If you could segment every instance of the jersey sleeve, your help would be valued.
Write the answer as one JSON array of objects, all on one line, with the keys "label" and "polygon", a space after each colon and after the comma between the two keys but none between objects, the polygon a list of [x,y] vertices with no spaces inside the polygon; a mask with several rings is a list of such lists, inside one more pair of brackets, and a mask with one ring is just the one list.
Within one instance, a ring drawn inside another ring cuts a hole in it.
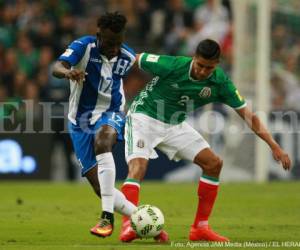
[{"label": "jersey sleeve", "polygon": [[83,39],[79,39],[72,42],[65,51],[58,59],[58,60],[67,62],[72,66],[74,66],[78,64],[82,58],[84,54],[86,49],[86,44],[81,40]]},{"label": "jersey sleeve", "polygon": [[134,64],[136,60],[136,55],[135,51],[131,48],[124,44],[121,49],[122,53],[124,53],[125,54],[127,59],[129,60],[129,64],[124,75],[126,76]]},{"label": "jersey sleeve", "polygon": [[167,75],[171,72],[173,68],[173,64],[176,59],[176,57],[169,56],[163,55],[159,55],[144,53],[142,53],[139,58],[139,68],[153,75],[163,77]]},{"label": "jersey sleeve", "polygon": [[226,104],[235,109],[240,109],[246,106],[247,105],[245,99],[242,97],[237,89],[230,79],[227,77],[226,81],[223,86],[225,86],[222,92],[222,99],[224,104]]}]

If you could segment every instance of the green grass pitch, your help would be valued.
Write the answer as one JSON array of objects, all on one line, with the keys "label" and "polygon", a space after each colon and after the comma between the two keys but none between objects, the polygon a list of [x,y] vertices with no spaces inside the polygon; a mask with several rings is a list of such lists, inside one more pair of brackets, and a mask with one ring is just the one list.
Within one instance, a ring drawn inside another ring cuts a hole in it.
[{"label": "green grass pitch", "polygon": [[[47,249],[165,249],[230,249],[245,249],[245,245],[228,247],[208,245],[193,245],[188,240],[189,227],[193,220],[197,202],[197,184],[168,184],[160,182],[143,182],[141,193],[141,204],[152,204],[158,206],[163,212],[165,216],[165,228],[169,233],[171,240],[169,244],[160,245],[150,240],[138,240],[129,244],[124,244],[118,241],[121,216],[116,216],[115,233],[110,237],[104,239],[89,235],[89,228],[95,224],[100,212],[100,204],[87,183],[71,184],[67,183],[33,182],[6,182],[0,181],[0,249],[16,250]],[[213,228],[231,239],[233,243],[240,244],[247,242],[255,242],[259,244],[274,244],[273,248],[281,249],[298,244],[300,249],[300,182],[278,182],[266,184],[222,184],[219,193],[210,223]],[[259,250],[264,247],[254,247]]]}]

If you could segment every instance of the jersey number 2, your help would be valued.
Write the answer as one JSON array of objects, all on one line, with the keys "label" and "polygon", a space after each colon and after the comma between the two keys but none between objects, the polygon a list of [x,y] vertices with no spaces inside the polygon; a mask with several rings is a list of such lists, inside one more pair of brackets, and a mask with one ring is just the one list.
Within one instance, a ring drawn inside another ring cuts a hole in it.
[{"label": "jersey number 2", "polygon": [[180,106],[185,106],[190,99],[189,96],[183,95],[185,96],[181,96],[181,100],[177,102],[179,103],[178,104],[182,105]]}]

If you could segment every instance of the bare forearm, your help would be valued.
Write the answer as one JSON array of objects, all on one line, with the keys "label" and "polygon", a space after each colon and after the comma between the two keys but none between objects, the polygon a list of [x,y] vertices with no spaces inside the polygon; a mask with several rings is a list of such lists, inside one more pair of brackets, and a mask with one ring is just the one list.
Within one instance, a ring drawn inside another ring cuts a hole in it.
[{"label": "bare forearm", "polygon": [[236,111],[252,130],[256,135],[257,135],[269,145],[272,151],[273,158],[277,161],[281,162],[282,165],[285,170],[287,170],[291,168],[291,161],[287,153],[285,153],[273,138],[271,134],[260,120],[257,115],[252,112],[246,107],[241,109],[237,109]]},{"label": "bare forearm", "polygon": [[52,73],[53,75],[54,76],[58,78],[67,78],[67,74],[68,74],[70,70],[69,71],[68,65],[63,64],[61,61],[58,61],[54,64]]},{"label": "bare forearm", "polygon": [[273,138],[269,131],[268,130],[260,120],[257,116],[258,115],[253,115],[251,120],[246,120],[246,121],[248,125],[252,130],[255,134],[256,134],[262,139],[273,149],[279,146]]}]

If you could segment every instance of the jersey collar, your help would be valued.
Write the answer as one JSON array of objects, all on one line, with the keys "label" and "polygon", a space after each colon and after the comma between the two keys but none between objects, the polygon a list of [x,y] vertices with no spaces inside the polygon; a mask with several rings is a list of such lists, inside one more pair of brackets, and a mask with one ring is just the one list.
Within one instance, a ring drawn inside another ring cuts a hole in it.
[{"label": "jersey collar", "polygon": [[118,60],[118,56],[116,56],[110,59],[110,60],[104,55],[100,54],[101,59],[105,62],[112,63],[116,62]]}]

